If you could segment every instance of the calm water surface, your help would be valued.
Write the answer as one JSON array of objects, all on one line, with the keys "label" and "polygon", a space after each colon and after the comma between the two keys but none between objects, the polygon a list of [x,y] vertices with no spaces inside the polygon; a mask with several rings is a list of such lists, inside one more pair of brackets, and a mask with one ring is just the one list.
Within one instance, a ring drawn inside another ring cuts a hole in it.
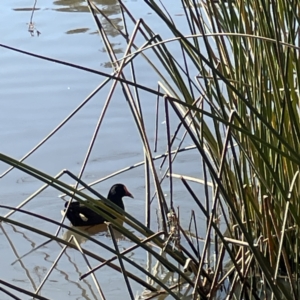
[{"label": "calm water surface", "polygon": [[[38,144],[72,112],[105,78],[97,75],[32,57],[0,47],[0,152],[20,159]],[[1,4],[0,43],[15,48],[90,68],[110,74],[112,70],[104,45],[98,35],[94,21],[84,1],[37,1],[36,8],[32,17],[33,1],[4,0]],[[143,160],[143,150],[139,135],[127,104],[119,86],[113,97],[83,176],[85,182],[91,182]],[[44,144],[24,161],[30,165],[54,176],[62,170],[67,169],[75,174],[79,174],[96,125],[111,85],[109,83],[69,121]],[[45,239],[21,228],[3,224],[0,228],[0,279],[33,291],[38,287],[61,250],[60,246],[54,242],[50,243],[13,264],[17,258],[42,243]],[[77,278],[86,270],[86,263],[79,252],[70,248],[62,258],[42,289],[42,295],[54,299],[100,299],[91,277],[81,282]],[[105,195],[113,183],[122,181],[136,198],[125,202],[126,210],[144,223],[144,186],[144,168],[140,167],[100,183],[95,187]],[[1,204],[16,206],[42,186],[40,182],[17,170],[13,170],[0,178]],[[63,202],[56,190],[48,188],[23,208],[59,221]],[[97,274],[97,278],[107,299],[129,299],[122,276],[106,266]],[[154,32],[159,32],[167,38],[169,34],[147,6],[140,1],[126,1],[125,3],[136,18],[142,18],[151,25]],[[197,154],[192,152],[178,156],[174,172],[197,177],[201,176],[201,168]],[[145,92],[141,92],[142,105],[151,147],[154,141],[155,97]],[[194,208],[186,200],[187,194],[180,183],[174,186],[174,197],[175,205],[180,207],[183,227],[187,228],[190,211]],[[118,28],[123,29],[123,25],[118,2],[113,0],[101,1],[93,1],[112,21]],[[155,74],[148,72],[146,62],[140,59],[136,65],[139,82],[156,90],[158,79]],[[126,48],[124,40],[100,15],[115,52],[121,57]],[[17,212],[13,218],[41,229],[54,233],[57,227]],[[166,151],[165,136],[164,113],[162,108],[159,113],[159,123],[158,154]],[[130,254],[134,261],[147,268],[147,255],[139,249]],[[82,241],[83,246],[107,258],[112,257],[109,253],[94,244]],[[181,21],[183,11],[181,5],[172,5],[171,12],[177,23]],[[112,242],[106,231],[95,233],[95,238],[111,246]],[[120,249],[128,248],[132,243],[120,238],[119,245]],[[142,293],[142,288],[132,281],[132,287],[137,296]],[[155,212],[156,202],[153,206],[152,229],[157,230]],[[8,169],[7,165],[0,163],[1,175]],[[34,24],[31,34],[27,29],[31,20]],[[0,299],[11,299],[2,292]],[[60,236],[67,236],[69,232],[63,231]],[[71,179],[63,177],[66,182],[73,183]],[[200,235],[204,236],[205,232],[199,227]],[[28,299],[23,294],[19,294],[20,299]],[[6,214],[7,210],[0,210],[1,215]],[[90,260],[92,267],[98,262]],[[144,40],[137,38],[141,45]],[[167,180],[164,187],[168,190]],[[127,29],[131,32],[133,25]],[[174,129],[177,124],[174,118]]]}]

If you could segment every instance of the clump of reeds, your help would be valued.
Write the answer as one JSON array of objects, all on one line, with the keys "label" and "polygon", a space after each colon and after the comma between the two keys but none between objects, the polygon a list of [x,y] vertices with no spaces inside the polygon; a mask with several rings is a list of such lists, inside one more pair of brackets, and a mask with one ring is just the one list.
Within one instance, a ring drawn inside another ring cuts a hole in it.
[{"label": "clump of reeds", "polygon": [[[209,299],[226,294],[230,300],[238,294],[240,298],[259,299],[260,295],[268,293],[277,299],[298,299],[299,253],[298,223],[300,219],[298,197],[300,156],[299,151],[300,124],[299,117],[299,45],[299,5],[297,1],[228,1],[214,1],[200,2],[183,0],[184,19],[190,32],[188,36],[182,33],[181,26],[174,21],[164,6],[159,1],[144,1],[174,36],[165,42],[158,33],[154,34],[148,24],[132,15],[123,2],[119,1],[125,29],[115,28],[128,44],[121,60],[114,52],[101,22],[101,17],[114,26],[92,1],[86,1],[114,67],[113,74],[106,79],[112,86],[86,156],[81,172],[78,177],[68,173],[77,183],[75,187],[65,184],[60,178],[61,174],[54,178],[9,157],[0,154],[0,160],[33,176],[45,184],[38,192],[27,199],[28,201],[50,185],[76,201],[84,201],[90,207],[96,210],[94,199],[103,197],[80,179],[116,85],[121,85],[140,136],[144,151],[144,161],[138,164],[145,166],[146,199],[145,204],[147,208],[145,225],[127,213],[120,217],[126,226],[120,224],[113,219],[109,220],[108,227],[114,247],[108,247],[87,234],[71,228],[75,232],[111,252],[112,257],[108,260],[85,249],[72,237],[67,241],[58,237],[57,233],[47,233],[12,219],[9,214],[0,218],[5,222],[31,230],[64,245],[57,262],[67,247],[77,248],[87,261],[90,271],[80,278],[92,275],[101,297],[105,298],[93,272],[106,265],[123,274],[130,298],[134,298],[134,292],[129,281],[133,280],[152,293],[146,299],[166,293],[176,300],[191,295],[196,299]],[[166,126],[166,139],[167,151],[155,157],[151,148],[145,126],[139,94],[141,90],[146,91],[164,103]],[[172,172],[178,152],[190,150],[182,145],[186,138],[192,141],[192,148],[198,151],[203,177],[193,178]],[[125,255],[140,246],[170,273],[178,275],[178,282],[172,285],[141,267]],[[179,212],[173,201],[173,187],[178,184],[188,191],[189,197],[183,201],[193,201],[197,209],[192,216],[189,234],[181,225]],[[159,88],[155,90],[139,83],[134,63],[136,58],[141,56],[147,61],[150,69],[160,76]],[[151,197],[149,190],[152,181],[159,209],[160,231],[150,230]],[[122,252],[118,247],[113,229],[136,244]],[[205,216],[206,235],[200,248],[199,223],[196,218],[199,213]],[[28,214],[55,224],[60,228],[65,225],[21,209],[23,204],[15,208],[2,205],[1,207]],[[159,158],[164,158],[167,165],[163,179],[158,174],[158,169],[154,162]],[[169,179],[170,198],[166,200],[160,184]],[[192,186],[191,181],[203,186],[203,195],[199,196]],[[99,266],[93,269],[88,263],[87,256],[99,260]],[[140,278],[126,268],[124,262],[145,275]],[[34,293],[26,293],[39,299],[45,299],[37,295],[48,276]],[[144,44],[135,43],[137,34],[144,38]],[[182,131],[183,135],[174,151],[174,143]],[[127,23],[134,24],[133,32],[127,32]],[[178,121],[175,131],[171,126],[171,118]],[[155,62],[147,57],[150,49],[155,56]],[[125,68],[131,68],[131,77],[126,76]],[[92,196],[79,189],[79,185],[91,192]],[[93,94],[102,89],[102,83]],[[288,285],[281,280],[284,275]],[[130,172],[131,167],[121,171]]]}]

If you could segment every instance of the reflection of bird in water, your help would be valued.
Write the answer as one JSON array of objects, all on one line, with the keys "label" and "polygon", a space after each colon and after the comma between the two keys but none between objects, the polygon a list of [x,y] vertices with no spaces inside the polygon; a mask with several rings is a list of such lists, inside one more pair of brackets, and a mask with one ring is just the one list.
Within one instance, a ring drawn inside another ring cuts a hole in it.
[{"label": "reflection of bird in water", "polygon": [[[98,213],[87,207],[83,204],[75,201],[73,202],[65,202],[65,208],[62,212],[63,216],[65,214],[68,219],[69,219],[73,226],[89,226],[93,225],[102,224],[106,221],[105,218],[98,214]],[[109,200],[122,209],[125,210],[124,205],[122,198],[126,196],[133,198],[132,194],[128,191],[125,185],[121,184],[114,184],[109,191],[107,198]],[[115,216],[110,216],[113,217]]]},{"label": "reflection of bird in water", "polygon": [[[82,226],[78,227],[76,226],[72,226],[69,228],[73,228],[80,232],[81,233],[78,233],[71,230],[66,230],[63,234],[62,239],[69,241],[72,235],[73,236],[74,236],[79,244],[81,244],[85,242],[85,241],[89,239],[81,234],[82,233],[91,237],[95,235],[103,233],[101,234],[103,235],[110,236],[109,230],[108,229],[107,224],[103,223],[105,224],[100,224],[92,226]],[[113,228],[112,228],[114,235],[116,239],[123,239],[123,237],[121,233],[117,230]],[[116,221],[122,226],[123,225],[123,221],[119,220]],[[75,244],[74,240],[72,240],[71,243]]]}]

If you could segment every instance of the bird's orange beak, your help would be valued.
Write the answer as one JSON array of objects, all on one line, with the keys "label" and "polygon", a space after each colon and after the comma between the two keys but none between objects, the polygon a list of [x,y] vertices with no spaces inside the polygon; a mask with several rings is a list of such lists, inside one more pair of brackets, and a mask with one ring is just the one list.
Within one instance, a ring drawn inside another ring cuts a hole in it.
[{"label": "bird's orange beak", "polygon": [[124,185],[125,195],[126,196],[127,196],[131,198],[134,198],[132,194],[128,191],[128,190]]}]

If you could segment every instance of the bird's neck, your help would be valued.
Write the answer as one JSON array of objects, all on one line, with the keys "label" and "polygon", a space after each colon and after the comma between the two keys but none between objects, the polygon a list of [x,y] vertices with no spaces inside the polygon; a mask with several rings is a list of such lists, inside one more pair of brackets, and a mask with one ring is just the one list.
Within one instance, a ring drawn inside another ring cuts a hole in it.
[{"label": "bird's neck", "polygon": [[116,205],[119,207],[124,210],[124,204],[122,198],[117,197],[113,195],[108,195],[108,197],[106,197]]}]

